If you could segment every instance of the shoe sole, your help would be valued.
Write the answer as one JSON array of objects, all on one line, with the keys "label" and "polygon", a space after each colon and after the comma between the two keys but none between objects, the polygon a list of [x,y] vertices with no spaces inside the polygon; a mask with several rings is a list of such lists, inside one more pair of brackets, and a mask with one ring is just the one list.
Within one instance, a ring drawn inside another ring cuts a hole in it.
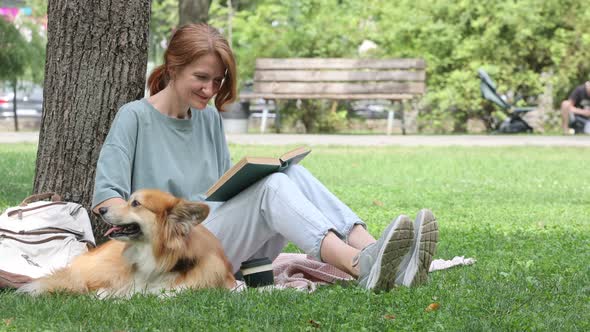
[{"label": "shoe sole", "polygon": [[402,280],[396,280],[401,284],[408,286],[417,286],[428,282],[428,274],[433,257],[435,254],[438,241],[438,225],[436,219],[430,210],[423,208],[418,214],[414,223],[414,227],[416,234],[416,239],[411,249],[411,256],[409,260],[403,264],[403,269],[401,274]]},{"label": "shoe sole", "polygon": [[403,259],[409,252],[413,242],[414,234],[413,223],[407,216],[401,215],[396,220],[393,227],[389,231],[387,235],[387,239],[380,252],[375,263],[379,270],[372,272],[378,275],[376,279],[369,283],[368,288],[377,292],[391,290],[395,285],[395,277],[399,269]]}]

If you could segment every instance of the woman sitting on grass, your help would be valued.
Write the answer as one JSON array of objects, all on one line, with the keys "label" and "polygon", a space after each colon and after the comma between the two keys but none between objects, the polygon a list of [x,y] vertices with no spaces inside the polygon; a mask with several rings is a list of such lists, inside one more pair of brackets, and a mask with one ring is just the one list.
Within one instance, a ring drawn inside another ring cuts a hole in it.
[{"label": "woman sitting on grass", "polygon": [[[219,112],[236,98],[236,65],[232,51],[223,36],[215,29],[205,24],[189,24],[178,29],[172,36],[164,57],[164,63],[153,71],[148,80],[150,97],[124,104],[117,113],[98,160],[93,206],[95,212],[101,207],[125,203],[132,192],[142,188],[157,188],[189,200],[203,200],[205,191],[230,168],[230,157]],[[228,201],[218,204],[210,204],[211,212],[203,225],[219,238],[235,272],[245,260],[264,257],[276,258],[289,241],[317,259],[328,263],[358,278],[359,285],[364,288],[385,291],[397,285],[413,285],[425,282],[438,237],[437,222],[429,210],[421,210],[413,223],[406,215],[400,215],[391,222],[377,241],[368,233],[364,222],[302,166],[296,165],[284,171],[270,175]],[[214,96],[215,107],[207,105]]]}]

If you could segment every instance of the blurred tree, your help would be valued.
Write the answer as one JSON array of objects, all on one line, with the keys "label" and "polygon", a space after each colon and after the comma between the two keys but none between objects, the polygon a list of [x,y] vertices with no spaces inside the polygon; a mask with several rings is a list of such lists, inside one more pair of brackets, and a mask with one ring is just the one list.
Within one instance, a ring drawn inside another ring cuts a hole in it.
[{"label": "blurred tree", "polygon": [[19,15],[13,23],[20,30],[21,34],[25,36],[26,46],[26,50],[23,49],[27,56],[27,64],[21,78],[28,82],[33,82],[37,84],[42,84],[44,77],[44,72],[46,39],[45,26],[47,10],[47,0],[25,0],[25,5],[32,9],[32,16]]},{"label": "blurred tree", "polygon": [[179,27],[188,23],[199,23],[204,22],[205,24],[208,20],[208,17],[210,2],[209,0],[179,0],[178,11],[179,9]]},{"label": "blurred tree", "polygon": [[29,19],[27,20],[23,20],[20,26],[21,30],[25,30],[29,39],[27,42],[26,49],[28,61],[24,75],[21,77],[25,80],[38,84],[42,84],[44,79],[44,75],[47,39],[42,27],[41,27],[34,21]]},{"label": "blurred tree", "polygon": [[[242,84],[253,76],[255,58],[261,57],[336,57],[357,56],[357,48],[360,44],[365,33],[365,28],[363,24],[363,14],[367,12],[362,1],[351,1],[341,4],[336,0],[306,0],[296,1],[280,0],[242,1],[234,5],[236,0],[232,0],[232,4],[240,10],[234,14],[233,25],[233,47],[238,59],[240,75]],[[226,0],[214,0],[211,4],[209,23],[225,31],[227,27],[227,12]]]},{"label": "blurred tree", "polygon": [[3,45],[0,49],[0,80],[8,80],[13,90],[13,106],[15,131],[19,131],[17,112],[17,83],[19,78],[25,73],[26,67],[30,61],[30,57],[27,51],[28,47],[27,42],[15,26],[0,17],[0,45]]},{"label": "blurred tree", "polygon": [[[150,0],[114,0],[107,3],[87,0],[51,0],[48,9],[48,35],[46,68],[45,72],[43,113],[40,131],[33,192],[57,192],[66,200],[80,203],[89,209],[93,190],[96,163],[100,150],[116,112],[121,105],[144,96],[150,10]],[[100,223],[95,223],[95,234],[102,234],[105,229]]]},{"label": "blurred tree", "polygon": [[179,0],[152,0],[152,4],[150,24],[149,45],[149,60],[156,64],[160,64],[163,60],[163,54],[172,31],[177,27],[179,20],[178,16]]},{"label": "blurred tree", "polygon": [[26,0],[25,2],[27,6],[29,6],[32,10],[32,15],[35,17],[45,17],[47,14],[47,1],[49,0]]}]

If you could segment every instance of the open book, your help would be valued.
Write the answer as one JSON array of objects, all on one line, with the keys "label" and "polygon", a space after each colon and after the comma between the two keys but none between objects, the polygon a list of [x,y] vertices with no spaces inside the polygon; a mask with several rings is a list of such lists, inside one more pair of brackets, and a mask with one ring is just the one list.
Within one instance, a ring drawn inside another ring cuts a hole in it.
[{"label": "open book", "polygon": [[306,147],[300,147],[284,154],[278,158],[264,157],[244,157],[234,165],[219,179],[211,187],[206,193],[206,201],[226,201],[239,193],[257,181],[272,173],[281,171],[293,165],[298,163],[312,151]]}]

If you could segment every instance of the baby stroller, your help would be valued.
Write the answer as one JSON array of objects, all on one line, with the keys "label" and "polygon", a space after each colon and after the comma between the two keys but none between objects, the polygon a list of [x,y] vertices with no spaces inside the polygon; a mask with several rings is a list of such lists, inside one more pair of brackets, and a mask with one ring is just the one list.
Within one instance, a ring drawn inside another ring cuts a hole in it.
[{"label": "baby stroller", "polygon": [[533,110],[533,107],[515,107],[507,102],[498,95],[495,84],[489,76],[483,69],[478,69],[478,75],[481,81],[480,84],[480,88],[483,98],[497,105],[509,116],[496,127],[498,133],[532,133],[533,129],[521,116]]},{"label": "baby stroller", "polygon": [[569,128],[575,129],[574,130],[575,134],[581,134],[590,133],[590,130],[586,129],[586,127],[590,125],[588,124],[590,121],[588,118],[578,114],[573,114],[575,115],[571,115],[569,126]]}]

